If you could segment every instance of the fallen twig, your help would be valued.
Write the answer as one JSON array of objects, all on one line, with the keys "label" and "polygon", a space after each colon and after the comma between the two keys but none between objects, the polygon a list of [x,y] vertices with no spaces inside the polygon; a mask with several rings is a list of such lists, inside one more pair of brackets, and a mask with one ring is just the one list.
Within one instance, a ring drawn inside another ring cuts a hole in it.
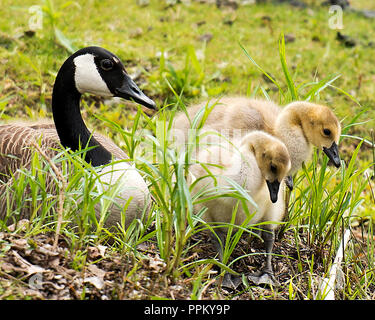
[{"label": "fallen twig", "polygon": [[341,264],[341,262],[343,258],[345,249],[350,238],[350,232],[349,228],[347,229],[346,229],[342,240],[337,252],[336,256],[332,265],[329,272],[329,276],[323,279],[322,283],[320,286],[319,291],[324,300],[335,300],[334,289],[334,284],[337,277],[337,274]]}]

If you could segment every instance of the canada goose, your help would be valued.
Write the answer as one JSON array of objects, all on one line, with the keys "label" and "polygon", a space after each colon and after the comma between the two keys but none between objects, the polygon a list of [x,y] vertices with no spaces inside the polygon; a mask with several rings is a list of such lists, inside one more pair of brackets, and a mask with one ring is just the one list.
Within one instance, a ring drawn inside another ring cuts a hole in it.
[{"label": "canada goose", "polygon": [[[302,166],[302,162],[306,161],[310,158],[313,145],[323,150],[336,167],[340,167],[340,159],[338,149],[338,143],[341,132],[341,128],[340,123],[335,115],[328,107],[318,104],[301,101],[293,102],[282,108],[270,101],[251,99],[243,97],[226,97],[219,100],[205,121],[204,126],[217,130],[227,130],[230,137],[237,135],[243,136],[247,132],[254,130],[262,130],[281,139],[287,147],[291,158],[291,167],[290,176],[296,172]],[[179,113],[174,120],[174,126],[175,130],[182,130],[186,138],[190,127],[190,122],[184,113]],[[213,102],[204,102],[188,108],[188,114],[191,121],[195,116],[205,105],[212,106]],[[291,187],[292,182],[289,177],[287,185]]]},{"label": "canada goose", "polygon": [[[282,195],[284,188],[283,180],[290,169],[291,164],[287,148],[279,139],[261,131],[253,131],[244,136],[241,140],[233,141],[234,145],[238,147],[239,152],[235,150],[231,150],[218,146],[213,146],[201,151],[198,155],[200,161],[210,158],[209,163],[215,165],[209,168],[210,172],[214,175],[215,179],[199,164],[194,164],[189,168],[192,175],[191,182],[197,181],[192,192],[199,192],[213,188],[219,192],[231,186],[226,177],[228,177],[245,189],[258,206],[257,208],[248,202],[248,208],[250,213],[256,212],[249,222],[251,224],[268,221],[278,222],[282,220],[285,207]],[[209,223],[231,223],[232,213],[237,201],[236,197],[221,197],[196,205],[195,211],[197,212],[206,207],[202,219]],[[265,268],[260,272],[249,277],[256,283],[273,283],[273,273],[271,261],[271,254],[274,241],[274,231],[277,225],[272,223],[261,226],[265,229],[262,233],[267,255]],[[235,217],[235,224],[240,225],[246,220],[247,214],[240,204]],[[226,228],[219,228],[217,234],[222,244],[225,242]],[[235,287],[239,284],[226,275],[224,279],[226,286]],[[219,253],[219,257],[222,261],[222,251],[219,241],[213,236],[216,249]]]},{"label": "canada goose", "polygon": [[[119,194],[124,204],[131,198],[131,202],[127,210],[127,224],[143,210],[149,197],[149,193],[146,183],[134,167],[124,161],[118,163],[118,159],[128,159],[127,155],[109,139],[96,133],[91,135],[82,118],[80,110],[80,101],[82,93],[89,93],[107,97],[119,97],[137,102],[151,109],[155,109],[155,103],[142,92],[129,76],[119,58],[110,52],[100,47],[91,46],[78,50],[65,61],[58,72],[53,88],[52,99],[52,108],[54,124],[50,123],[34,124],[7,124],[0,126],[0,179],[5,183],[9,183],[12,174],[18,169],[30,165],[32,142],[40,142],[42,150],[52,158],[56,153],[55,149],[61,145],[76,152],[80,147],[94,147],[86,152],[85,157],[86,161],[96,167],[108,164],[115,160],[113,167],[115,172],[108,174],[109,167],[104,167],[102,179],[110,184],[114,183],[116,179],[121,179],[126,182],[123,189]],[[111,224],[120,221],[118,206],[114,206],[107,223]]]}]

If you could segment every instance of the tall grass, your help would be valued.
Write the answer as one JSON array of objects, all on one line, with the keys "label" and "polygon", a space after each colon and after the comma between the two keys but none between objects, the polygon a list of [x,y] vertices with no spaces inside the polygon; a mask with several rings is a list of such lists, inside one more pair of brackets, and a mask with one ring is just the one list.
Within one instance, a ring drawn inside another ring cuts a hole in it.
[{"label": "tall grass", "polygon": [[[140,108],[129,131],[102,116],[96,117],[110,127],[116,137],[122,141],[128,154],[148,183],[153,197],[153,204],[150,215],[145,219],[135,220],[129,228],[125,229],[126,205],[124,209],[124,219],[114,228],[108,229],[105,225],[108,209],[114,202],[118,191],[115,185],[104,193],[98,184],[100,173],[83,161],[81,155],[88,150],[84,149],[74,153],[61,149],[51,161],[57,165],[67,183],[64,189],[52,166],[38,152],[34,154],[30,168],[19,171],[3,195],[7,200],[6,219],[20,220],[22,208],[28,206],[33,208],[26,231],[27,236],[48,231],[65,235],[70,239],[71,249],[78,252],[89,243],[109,243],[114,240],[114,246],[124,253],[131,252],[140,260],[142,255],[136,247],[144,241],[153,241],[160,256],[166,263],[166,277],[191,277],[192,288],[191,298],[199,299],[207,286],[219,276],[210,272],[214,263],[224,271],[233,272],[234,263],[255,253],[248,253],[235,257],[231,257],[243,233],[253,234],[259,225],[248,226],[247,222],[235,228],[233,222],[225,225],[229,231],[223,245],[224,259],[220,263],[215,257],[193,260],[185,260],[191,249],[200,245],[191,241],[193,235],[205,230],[214,233],[220,225],[206,224],[201,218],[204,211],[194,212],[194,207],[199,203],[227,196],[235,197],[239,201],[233,211],[233,218],[240,203],[245,207],[252,200],[241,186],[232,183],[229,190],[208,189],[192,193],[195,184],[189,183],[189,166],[197,163],[194,155],[204,134],[199,131],[218,100],[211,99],[191,121],[192,133],[188,138],[187,148],[175,148],[172,124],[176,112],[188,110],[182,98],[190,87],[202,89],[205,77],[203,67],[194,56],[193,51],[189,49],[183,71],[178,71],[161,59],[165,73],[162,79],[175,98],[176,102],[161,109],[155,117],[148,119]],[[285,288],[289,293],[289,298],[317,298],[314,294],[314,266],[320,261],[327,272],[339,244],[341,229],[349,227],[363,201],[363,191],[368,184],[363,172],[372,165],[360,161],[361,143],[359,143],[349,160],[338,170],[329,166],[328,159],[316,150],[311,161],[294,177],[295,189],[290,196],[289,214],[280,229],[280,235],[290,231],[294,236],[296,248],[305,238],[315,253],[309,261],[297,261],[300,268],[307,263],[311,270],[298,270],[309,273],[307,286],[297,275],[291,277]],[[254,67],[278,88],[280,103],[285,104],[295,100],[319,101],[321,92],[330,88],[351,98],[344,90],[332,86],[339,75],[308,83],[296,84],[296,75],[291,74],[287,63],[284,39],[281,35],[279,43],[279,54],[285,82],[279,83],[263,70],[240,43],[242,50]],[[350,250],[347,264],[354,272],[346,272],[346,279],[357,279],[355,287],[347,285],[343,294],[346,298],[365,297],[373,282],[373,277],[355,257],[354,251]],[[353,119],[345,119],[342,139],[361,139],[348,133],[359,122],[359,115]],[[58,195],[63,192],[64,199],[60,232],[57,229],[59,212]],[[372,239],[368,236],[368,263],[373,267]],[[83,265],[85,259],[77,253],[77,268]],[[102,210],[99,220],[95,214],[95,208],[100,204]],[[300,287],[309,288],[305,296],[300,294]],[[266,88],[261,87],[264,97],[269,98]],[[1,230],[8,230],[8,226],[2,222],[0,226]],[[251,294],[253,287],[249,285],[246,290]],[[53,184],[53,188],[47,188],[47,182]],[[207,166],[207,177],[212,175]],[[252,213],[248,211],[249,221]],[[274,298],[279,296],[275,290]]]},{"label": "tall grass", "polygon": [[[352,119],[344,119],[348,122],[343,125],[341,144],[344,138],[358,140],[359,143],[347,164],[343,161],[341,169],[337,170],[328,166],[328,160],[320,150],[315,150],[311,163],[304,164],[303,168],[299,174],[294,177],[296,187],[292,194],[287,194],[288,202],[290,196],[290,205],[285,223],[281,228],[280,235],[288,229],[297,232],[301,227],[307,238],[308,244],[316,249],[316,253],[323,263],[326,271],[332,262],[340,241],[342,228],[349,228],[353,220],[356,216],[356,212],[364,200],[363,192],[369,182],[365,180],[364,172],[374,164],[360,161],[360,151],[364,138],[348,134],[349,130],[359,124],[358,119],[366,113],[364,109]],[[280,102],[284,104],[297,100],[319,101],[321,92],[329,87],[346,96],[360,106],[358,101],[342,89],[333,86],[334,81],[338,79],[341,75],[333,75],[329,78],[299,85],[295,83],[295,76],[290,73],[287,64],[284,38],[281,34],[279,42],[279,54],[286,84],[280,84],[259,66],[241,44],[240,45],[246,55],[255,67],[275,84],[279,91]],[[328,246],[328,253],[323,253]],[[344,141],[348,144],[352,141]]]}]

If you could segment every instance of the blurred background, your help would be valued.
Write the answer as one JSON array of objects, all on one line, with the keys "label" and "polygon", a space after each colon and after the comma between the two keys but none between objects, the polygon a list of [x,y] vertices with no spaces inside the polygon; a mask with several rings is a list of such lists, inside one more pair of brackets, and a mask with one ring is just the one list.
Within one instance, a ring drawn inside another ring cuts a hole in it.
[{"label": "blurred background", "polygon": [[[278,81],[282,82],[283,78],[277,43],[282,31],[285,36],[287,61],[297,85],[339,76],[332,84],[354,97],[364,107],[371,106],[375,96],[374,74],[375,28],[375,3],[363,0],[341,1],[282,0],[270,1],[239,0],[161,1],[148,0],[104,1],[69,1],[59,0],[31,1],[3,0],[1,4],[0,29],[0,112],[3,119],[15,117],[37,118],[50,116],[51,90],[56,72],[63,61],[76,49],[90,45],[102,46],[118,55],[124,62],[129,73],[147,94],[156,99],[159,105],[173,103],[175,98],[165,78],[179,95],[183,89],[182,99],[187,102],[227,93],[249,95],[261,86],[273,99],[278,100],[278,91],[247,58],[240,46],[244,47],[258,64]],[[320,99],[335,109],[340,118],[354,116],[358,111],[359,105],[339,91],[330,88],[321,92]],[[108,106],[106,116],[121,123],[126,120],[127,112]],[[356,128],[363,135],[368,136],[373,123]],[[335,10],[331,3],[342,4],[342,13]],[[256,95],[262,96],[260,89]]]}]

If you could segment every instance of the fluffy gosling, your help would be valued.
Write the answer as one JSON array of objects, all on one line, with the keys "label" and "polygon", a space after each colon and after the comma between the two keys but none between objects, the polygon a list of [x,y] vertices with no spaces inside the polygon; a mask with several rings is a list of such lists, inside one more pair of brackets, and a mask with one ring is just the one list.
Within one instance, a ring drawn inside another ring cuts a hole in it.
[{"label": "fluffy gosling", "polygon": [[[245,189],[258,206],[256,207],[248,203],[249,212],[255,212],[249,223],[254,224],[261,222],[270,221],[278,222],[282,220],[285,209],[283,197],[284,185],[283,180],[290,169],[291,165],[289,154],[285,145],[278,139],[262,131],[252,131],[234,144],[238,146],[238,151],[213,146],[201,151],[198,155],[200,161],[210,158],[208,162],[214,166],[209,169],[214,176],[215,181],[200,164],[191,165],[191,172],[195,179],[203,178],[196,182],[193,192],[199,192],[203,189],[216,187],[223,190],[231,185],[225,177],[230,178]],[[207,208],[202,217],[207,223],[231,223],[232,213],[237,201],[235,197],[223,197],[205,202],[196,206],[197,213],[203,207]],[[271,283],[275,284],[271,260],[271,256],[274,240],[274,234],[277,224],[271,223],[262,226],[263,230],[262,235],[267,255],[265,267],[257,273],[249,276],[254,283]],[[235,219],[235,224],[240,225],[246,220],[247,216],[243,206],[239,205]],[[236,288],[240,282],[238,278],[231,278],[229,274],[226,274],[223,285]],[[216,233],[223,244],[226,234],[226,227],[220,227]],[[219,259],[222,260],[223,254],[219,240],[213,236],[215,247],[219,254]]]},{"label": "fluffy gosling", "polygon": [[[218,101],[204,123],[204,128],[207,127],[216,130],[226,130],[230,138],[255,130],[262,130],[281,139],[285,144],[288,149],[291,160],[291,169],[288,175],[292,175],[301,168],[302,163],[310,159],[313,146],[323,150],[336,167],[340,167],[340,158],[338,148],[338,144],[341,133],[341,125],[334,113],[328,107],[318,104],[301,101],[293,102],[282,108],[270,101],[251,99],[243,97],[225,97]],[[178,130],[183,130],[186,138],[190,127],[190,121],[183,112],[175,117],[174,124],[174,128]],[[216,102],[204,102],[188,108],[188,114],[191,121],[203,107],[212,105]],[[287,180],[289,188],[292,188],[292,181],[289,176]]]}]

